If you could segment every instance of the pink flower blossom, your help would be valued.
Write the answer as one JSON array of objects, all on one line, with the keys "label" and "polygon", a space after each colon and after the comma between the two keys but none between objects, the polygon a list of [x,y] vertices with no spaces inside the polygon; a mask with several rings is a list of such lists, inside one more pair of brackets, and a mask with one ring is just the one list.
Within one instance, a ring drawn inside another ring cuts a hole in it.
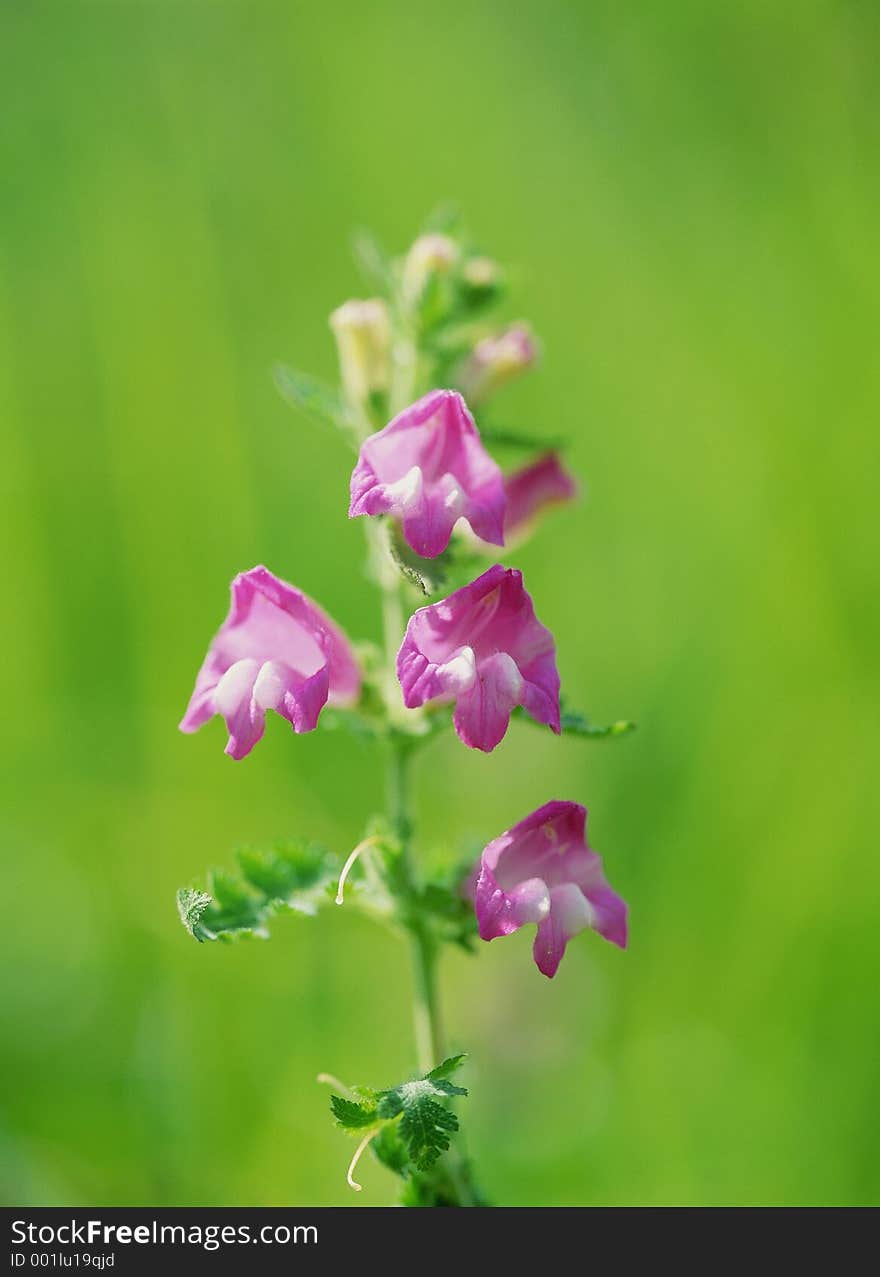
[{"label": "pink flower blossom", "polygon": [[601,858],[587,846],[585,838],[586,809],[570,801],[551,801],[532,813],[488,845],[481,855],[474,897],[480,936],[487,941],[510,934],[529,923],[538,924],[532,955],[540,971],[549,978],[554,976],[570,939],[589,927],[622,949],[627,946],[627,906],[605,881]]},{"label": "pink flower blossom", "polygon": [[352,477],[349,516],[390,514],[401,520],[404,535],[411,548],[424,558],[435,558],[447,547],[457,519],[464,518],[478,537],[495,545],[503,545],[504,494],[501,470],[483,447],[475,423],[461,395],[451,390],[434,390],[403,411],[384,428],[364,441]]},{"label": "pink flower blossom", "polygon": [[193,733],[217,713],[223,715],[230,735],[225,752],[237,760],[246,756],[264,733],[266,710],[273,709],[289,721],[297,733],[314,729],[325,702],[346,703],[358,698],[361,675],[349,639],[311,599],[260,565],[235,577],[231,585],[231,603],[228,616],[212,642],[197,678],[192,696],[180,727],[184,732]]},{"label": "pink flower blossom", "polygon": [[563,466],[558,455],[551,451],[524,467],[506,476],[504,482],[506,509],[504,526],[505,538],[508,543],[526,535],[539,515],[549,507],[573,500],[577,495],[578,488],[575,479]]},{"label": "pink flower blossom", "polygon": [[535,616],[532,600],[524,588],[521,573],[496,564],[476,580],[441,601],[416,611],[410,620],[397,658],[397,672],[408,709],[436,699],[456,701],[453,721],[459,737],[467,745],[490,753],[505,735],[512,710],[520,704],[535,719],[560,733],[559,681],[553,635]]}]

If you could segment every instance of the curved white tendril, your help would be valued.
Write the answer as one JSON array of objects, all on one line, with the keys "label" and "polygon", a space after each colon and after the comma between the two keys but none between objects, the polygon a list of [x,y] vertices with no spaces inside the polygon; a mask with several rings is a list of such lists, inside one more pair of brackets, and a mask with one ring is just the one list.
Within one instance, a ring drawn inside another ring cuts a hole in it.
[{"label": "curved white tendril", "polygon": [[335,1090],[339,1091],[349,1098],[354,1098],[354,1093],[343,1082],[334,1075],[326,1072],[322,1072],[317,1075],[316,1082],[320,1084],[325,1084],[330,1086]]},{"label": "curved white tendril", "polygon": [[353,1173],[363,1153],[373,1138],[379,1133],[378,1130],[373,1130],[364,1137],[358,1146],[349,1165],[346,1177],[349,1185],[354,1191],[362,1191],[362,1185],[353,1179]]},{"label": "curved white tendril", "polygon": [[346,879],[357,858],[367,849],[380,843],[381,839],[377,836],[372,836],[363,840],[355,847],[346,860],[340,875],[335,903],[341,906],[344,901],[343,890]]}]

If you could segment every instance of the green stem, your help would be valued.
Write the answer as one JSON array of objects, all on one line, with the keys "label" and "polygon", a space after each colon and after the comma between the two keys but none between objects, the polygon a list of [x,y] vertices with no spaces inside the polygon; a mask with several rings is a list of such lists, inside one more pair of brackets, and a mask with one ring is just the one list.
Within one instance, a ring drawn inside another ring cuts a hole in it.
[{"label": "green stem", "polygon": [[[418,914],[417,910],[408,909],[407,925],[411,939],[414,997],[414,1019],[419,1070],[425,1074],[444,1058],[443,1040],[436,973],[437,957],[436,944]],[[412,822],[409,789],[411,756],[408,744],[392,741],[390,746],[388,768],[389,810],[392,826],[401,848],[402,875],[411,902],[418,891],[418,878],[411,848]]]}]

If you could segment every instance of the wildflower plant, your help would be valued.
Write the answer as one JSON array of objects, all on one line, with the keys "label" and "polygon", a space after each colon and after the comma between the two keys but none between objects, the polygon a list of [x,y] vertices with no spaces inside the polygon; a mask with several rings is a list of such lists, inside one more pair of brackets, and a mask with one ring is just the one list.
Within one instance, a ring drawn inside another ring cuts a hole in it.
[{"label": "wildflower plant", "polygon": [[[554,636],[539,619],[521,572],[505,558],[551,506],[575,499],[578,489],[554,445],[492,426],[493,403],[502,386],[535,365],[539,345],[526,323],[493,324],[491,312],[506,290],[502,267],[474,247],[454,217],[435,219],[402,259],[392,260],[365,234],[356,241],[356,256],[376,296],[346,301],[329,316],[341,366],[339,392],[285,366],[276,370],[278,389],[299,411],[339,431],[357,455],[350,480],[349,516],[365,521],[368,575],[377,587],[383,620],[383,647],[355,644],[318,604],[263,565],[242,572],[232,580],[230,610],[203,659],[181,729],[193,733],[217,714],[226,722],[226,753],[238,761],[250,755],[264,734],[267,710],[286,718],[295,732],[347,728],[381,752],[387,775],[387,808],[364,815],[364,837],[346,857],[304,840],[239,850],[236,872],[212,872],[204,889],[194,886],[178,892],[180,920],[199,943],[268,935],[271,922],[290,911],[308,914],[345,901],[407,937],[412,953],[417,1072],[386,1089],[350,1086],[327,1074],[334,1123],[357,1142],[346,1179],[356,1191],[355,1167],[366,1149],[401,1180],[405,1205],[482,1205],[470,1162],[460,1148],[457,1105],[468,1092],[457,1080],[464,1055],[446,1055],[439,1005],[438,958],[450,943],[476,953],[478,944],[535,925],[534,962],[543,975],[553,978],[570,939],[589,928],[623,949],[627,941],[627,907],[605,879],[602,860],[586,843],[587,810],[577,801],[553,798],[528,815],[512,805],[507,832],[486,831],[487,843],[476,863],[452,865],[441,877],[425,875],[411,809],[412,772],[420,752],[436,735],[455,731],[463,747],[489,752],[501,746],[513,718],[560,735],[606,740],[630,730],[628,721],[603,728],[561,706]],[[522,462],[506,473],[493,453]]]}]

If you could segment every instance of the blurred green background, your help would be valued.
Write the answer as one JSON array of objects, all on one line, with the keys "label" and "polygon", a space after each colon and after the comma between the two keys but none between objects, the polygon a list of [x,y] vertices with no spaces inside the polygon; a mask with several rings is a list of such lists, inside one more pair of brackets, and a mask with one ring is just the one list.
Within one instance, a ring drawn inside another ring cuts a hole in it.
[{"label": "blurred green background", "polygon": [[453,1044],[469,1051],[468,1141],[490,1195],[501,1204],[878,1202],[878,1136],[877,617],[878,166],[878,8],[844,0],[464,3],[6,3],[0,9],[0,401],[4,551],[2,836],[5,866],[2,1115],[3,1198],[22,1204],[376,1204],[393,1200],[392,1177],[372,1162],[359,1197],[344,1186],[350,1143],[331,1129],[319,1070],[382,1086],[412,1065],[407,961],[397,942],[347,910],[279,922],[270,943],[196,947],[177,921],[173,893],[243,842],[302,832],[347,852],[381,798],[379,765],[358,743],[323,733],[297,739],[278,718],[243,764],[225,758],[219,721],[189,739],[175,729],[234,572],[262,561],[315,596],[353,634],[378,637],[376,601],[362,574],[363,528],[345,520],[350,454],[279,401],[269,375],[276,358],[332,377],[328,311],[362,289],[346,250],[350,229],[364,223],[400,250],[435,203],[455,197],[488,250],[517,266],[511,314],[530,317],[546,346],[541,372],[502,393],[504,422],[574,439],[569,458],[586,483],[588,501],[551,517],[517,556],[542,618],[556,631],[568,700],[599,718],[635,717],[639,733],[604,747],[517,727],[490,758],[442,739],[421,767],[418,822],[429,847],[491,837],[552,795],[583,800],[612,881],[632,904],[632,945],[625,956],[591,935],[576,940],[552,984],[532,967],[526,934],[444,964],[444,992]]}]

